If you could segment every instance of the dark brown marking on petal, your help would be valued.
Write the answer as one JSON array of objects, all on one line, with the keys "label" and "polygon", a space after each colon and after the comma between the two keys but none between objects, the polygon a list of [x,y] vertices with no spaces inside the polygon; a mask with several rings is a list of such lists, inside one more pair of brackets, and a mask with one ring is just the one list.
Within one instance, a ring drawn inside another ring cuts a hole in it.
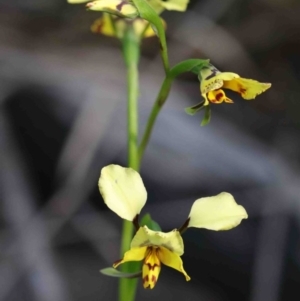
[{"label": "dark brown marking on petal", "polygon": [[239,93],[242,94],[243,94],[248,90],[244,88],[242,88],[244,87],[240,84],[238,84]]},{"label": "dark brown marking on petal", "polygon": [[122,1],[121,3],[116,6],[116,9],[121,12],[123,5],[125,5],[129,3],[126,1]]},{"label": "dark brown marking on petal", "polygon": [[239,91],[241,94],[245,94],[247,90],[243,88],[240,88]]},{"label": "dark brown marking on petal", "polygon": [[95,32],[98,33],[102,33],[102,29],[104,25],[104,23],[102,19],[101,22],[100,21],[96,28]]},{"label": "dark brown marking on petal", "polygon": [[178,230],[182,235],[183,231],[184,233],[185,231],[188,227],[190,220],[190,218],[188,218],[184,223]]},{"label": "dark brown marking on petal", "polygon": [[154,271],[156,267],[160,267],[160,265],[158,264],[151,265],[150,263],[143,263],[148,266],[149,270],[152,271],[150,270]]},{"label": "dark brown marking on petal", "polygon": [[219,101],[223,96],[223,94],[222,93],[218,93],[216,96],[216,100]]},{"label": "dark brown marking on petal", "polygon": [[157,281],[157,278],[153,275],[152,274],[151,280],[154,284],[155,285]]},{"label": "dark brown marking on petal", "polygon": [[212,71],[212,74],[206,77],[205,80],[208,80],[216,76],[216,75],[218,71],[217,69],[210,70]]},{"label": "dark brown marking on petal", "polygon": [[149,282],[149,276],[147,275],[143,278],[143,282]]}]

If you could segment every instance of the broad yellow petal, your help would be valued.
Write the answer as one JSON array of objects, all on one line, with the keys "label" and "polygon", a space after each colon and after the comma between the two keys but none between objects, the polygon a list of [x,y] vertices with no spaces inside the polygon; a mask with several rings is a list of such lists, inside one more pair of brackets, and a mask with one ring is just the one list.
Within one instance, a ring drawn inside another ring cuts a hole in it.
[{"label": "broad yellow petal", "polygon": [[116,268],[121,264],[132,261],[140,261],[144,259],[147,253],[147,247],[141,247],[139,248],[133,248],[126,252],[125,253],[123,259],[116,261],[113,265],[114,268]]},{"label": "broad yellow petal", "polygon": [[234,78],[236,79],[228,80],[224,80],[224,83],[223,88],[226,88],[234,91],[240,93],[243,98],[248,100],[253,99],[258,95],[264,92],[271,87],[271,83],[261,83],[255,80],[242,78]]},{"label": "broad yellow petal", "polygon": [[176,230],[166,233],[163,232],[150,230],[147,226],[144,226],[139,228],[131,243],[131,248],[137,247],[148,246],[163,246],[176,254],[181,255],[184,253],[184,247],[182,238],[178,230]]},{"label": "broad yellow petal", "polygon": [[148,288],[153,289],[158,279],[161,270],[161,266],[160,261],[158,257],[158,250],[160,249],[153,247],[149,247],[147,253],[143,266],[142,272],[143,284],[144,288]]},{"label": "broad yellow petal", "polygon": [[182,273],[183,273],[186,279],[186,281],[189,281],[191,278],[188,276],[183,267],[183,263],[179,255],[172,252],[166,248],[164,247],[160,247],[159,249],[158,256],[161,262],[165,265],[177,270]]},{"label": "broad yellow petal", "polygon": [[96,11],[102,11],[106,12],[122,17],[135,18],[138,14],[138,12],[135,6],[126,1],[122,0],[96,0],[98,1],[94,1],[87,4],[88,9]]},{"label": "broad yellow petal", "polygon": [[98,184],[100,192],[107,206],[118,215],[122,218],[131,221],[138,215],[145,204],[147,197],[147,193],[142,180],[138,172],[137,172],[131,168],[125,168],[118,165],[108,165],[102,169]]},{"label": "broad yellow petal", "polygon": [[217,231],[222,230],[228,230],[233,228],[240,224],[242,220],[247,218],[247,212],[241,205],[237,205],[232,195],[225,192],[223,192],[215,196],[202,198],[195,201],[192,207],[190,212],[189,217],[188,227],[204,228]]}]

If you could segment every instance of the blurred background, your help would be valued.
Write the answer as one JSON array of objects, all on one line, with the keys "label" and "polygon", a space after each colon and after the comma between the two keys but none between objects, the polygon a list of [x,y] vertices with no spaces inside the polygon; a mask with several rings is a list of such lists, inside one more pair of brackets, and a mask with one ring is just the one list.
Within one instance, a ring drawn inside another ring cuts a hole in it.
[{"label": "blurred background", "polygon": [[[179,300],[224,301],[235,300],[258,301],[299,301],[300,269],[300,172],[300,84],[300,2],[296,0],[191,0],[187,13],[165,12],[163,16],[168,24],[167,34],[171,64],[190,58],[209,58],[220,70],[236,72],[242,76],[272,83],[272,88],[252,101],[245,101],[235,94],[228,94],[236,103],[212,106],[212,120],[208,127],[200,127],[202,112],[192,117],[185,114],[184,108],[200,101],[199,84],[195,74],[186,74],[175,80],[170,97],[159,117],[143,161],[141,173],[148,191],[148,201],[143,213],[150,212],[166,231],[180,226],[185,220],[192,204],[197,198],[229,191],[248,211],[249,219],[233,230],[225,232],[191,229],[184,234],[185,245],[184,266],[193,281],[186,283],[183,276],[174,270],[163,267],[156,289],[146,291],[139,285],[137,300]],[[117,300],[117,280],[100,274],[99,269],[109,266],[119,258],[121,220],[106,208],[97,188],[100,169],[110,163],[126,165],[126,71],[123,64],[119,41],[90,33],[89,26],[101,13],[85,11],[84,5],[69,5],[63,0],[0,0],[0,144],[1,148],[0,266],[0,301],[72,301]],[[163,71],[156,38],[143,41],[140,69],[140,126],[141,132],[163,78]]]}]

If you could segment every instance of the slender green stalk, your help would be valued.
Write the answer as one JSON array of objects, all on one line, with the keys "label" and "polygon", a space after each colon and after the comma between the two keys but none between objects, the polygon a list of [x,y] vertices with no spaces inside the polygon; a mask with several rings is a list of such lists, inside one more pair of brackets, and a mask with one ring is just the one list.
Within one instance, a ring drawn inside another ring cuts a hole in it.
[{"label": "slender green stalk", "polygon": [[[138,144],[138,95],[139,91],[138,78],[138,65],[140,54],[140,43],[138,38],[132,28],[129,26],[123,40],[123,53],[127,71],[128,106],[127,110],[128,134],[128,166],[138,171],[139,167]],[[120,278],[119,297],[119,301],[134,301],[138,279],[134,279]],[[123,224],[121,246],[121,256],[123,257],[124,253],[130,249],[130,245],[132,238],[134,227],[133,223],[128,221],[124,221]],[[128,264],[121,267],[124,272],[133,272]]]},{"label": "slender green stalk", "polygon": [[148,119],[146,127],[138,150],[140,163],[143,156],[145,150],[149,141],[155,122],[159,113],[163,106],[166,101],[170,91],[172,83],[175,78],[181,74],[185,72],[190,72],[199,73],[199,68],[204,65],[210,62],[207,60],[194,59],[191,59],[181,62],[173,67],[169,70],[166,69],[166,76],[162,84],[159,92]]},{"label": "slender green stalk", "polygon": [[166,101],[170,91],[172,82],[174,78],[170,76],[167,76],[164,80],[161,87],[151,111],[147,123],[138,151],[139,158],[140,162],[143,156],[143,155],[148,143],[151,136],[152,131],[157,117],[164,104]]}]

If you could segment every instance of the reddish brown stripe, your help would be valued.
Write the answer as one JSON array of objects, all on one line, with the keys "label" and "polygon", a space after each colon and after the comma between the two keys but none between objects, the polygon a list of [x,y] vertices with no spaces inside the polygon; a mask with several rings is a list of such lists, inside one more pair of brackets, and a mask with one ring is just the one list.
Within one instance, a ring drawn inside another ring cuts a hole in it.
[{"label": "reddish brown stripe", "polygon": [[148,282],[149,280],[149,276],[147,275],[143,278],[143,282]]},{"label": "reddish brown stripe", "polygon": [[153,274],[151,280],[155,285],[157,281],[157,280],[155,276]]},{"label": "reddish brown stripe", "polygon": [[154,272],[155,267],[160,267],[160,265],[158,264],[154,264],[153,266],[149,263],[143,263],[148,266],[149,270],[153,270]]}]

